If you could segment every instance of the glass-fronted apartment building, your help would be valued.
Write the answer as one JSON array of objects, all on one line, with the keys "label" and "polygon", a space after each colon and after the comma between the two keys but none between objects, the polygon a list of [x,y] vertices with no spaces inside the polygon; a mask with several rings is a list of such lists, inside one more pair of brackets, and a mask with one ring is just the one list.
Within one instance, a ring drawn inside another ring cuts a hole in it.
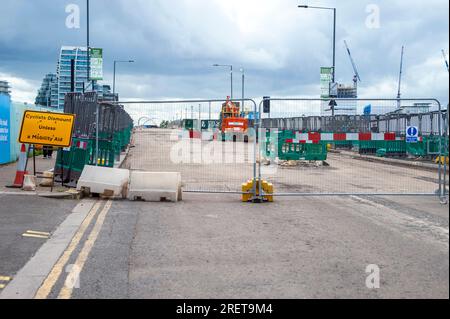
[{"label": "glass-fronted apartment building", "polygon": [[[71,91],[71,61],[74,60],[75,64],[75,92],[80,93],[84,91],[92,91],[92,84],[88,80],[88,59],[86,47],[63,46],[60,50],[57,66],[56,74],[47,74],[44,79],[40,89],[36,98],[35,104],[40,106],[63,110],[64,106],[65,95]],[[102,85],[95,82],[94,89],[98,94],[99,101],[118,101],[118,94],[112,94],[110,85]]]},{"label": "glass-fronted apartment building", "polygon": [[41,87],[38,91],[38,94],[35,101],[35,105],[43,106],[49,108],[53,108],[58,109],[58,84],[57,75],[50,73],[45,76],[42,83]]},{"label": "glass-fronted apartment building", "polygon": [[0,94],[5,94],[5,95],[10,93],[9,88],[10,90],[10,87],[8,83],[9,82],[4,81],[0,81]]}]

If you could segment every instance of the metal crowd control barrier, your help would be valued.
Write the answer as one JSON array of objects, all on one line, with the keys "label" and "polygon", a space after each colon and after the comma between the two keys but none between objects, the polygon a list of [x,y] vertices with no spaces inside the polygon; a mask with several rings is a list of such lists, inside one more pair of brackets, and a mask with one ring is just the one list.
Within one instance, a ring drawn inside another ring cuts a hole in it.
[{"label": "metal crowd control barrier", "polygon": [[[240,194],[245,195],[257,202],[269,196],[262,188],[270,189],[274,184],[276,192],[274,196],[371,195],[438,195],[444,202],[447,194],[447,162],[441,158],[448,155],[448,114],[436,99],[336,99],[333,104],[327,99],[264,99],[259,105],[250,99],[232,101],[241,104],[242,117],[247,119],[248,130],[242,136],[233,132],[222,133],[221,110],[225,100],[123,101],[112,103],[99,103],[95,94],[67,94],[65,112],[77,114],[73,144],[69,151],[58,154],[59,173],[68,172],[76,177],[85,164],[111,166],[130,141],[133,130],[136,147],[126,164],[132,169],[182,172],[185,192]],[[438,157],[437,169],[424,164],[427,169],[407,165],[411,156],[431,159]],[[417,126],[420,133],[417,143],[406,143],[406,130],[407,126]],[[373,111],[369,114],[359,116],[368,105]],[[96,112],[99,108],[98,131],[96,124]]]},{"label": "metal crowd control barrier", "polygon": [[[257,180],[266,180],[274,184],[276,192],[273,196],[374,195],[424,195],[439,196],[442,201],[447,201],[447,162],[439,160],[434,170],[426,163],[427,169],[406,165],[410,156],[430,158],[448,156],[448,112],[442,110],[440,102],[434,99],[334,99],[334,103],[329,99],[297,99],[265,98],[259,105],[257,126],[260,136],[267,136],[260,148]],[[406,143],[406,129],[410,126],[418,127],[420,134],[417,143]],[[311,163],[319,149],[326,153],[320,160],[327,159],[324,163]],[[362,115],[364,108],[371,108],[371,114]],[[379,157],[394,157],[380,163]],[[265,193],[259,189],[260,197]],[[317,148],[307,148],[315,144]]]},{"label": "metal crowd control barrier", "polygon": [[121,104],[137,125],[133,136],[136,147],[131,150],[131,155],[127,163],[131,169],[151,171],[181,172],[184,192],[195,193],[256,194],[256,185],[249,191],[243,191],[242,184],[254,179],[257,173],[256,156],[257,150],[256,121],[254,120],[258,105],[251,99],[239,99],[232,102],[240,106],[241,118],[236,121],[243,125],[248,124],[248,128],[244,133],[222,132],[221,119],[221,112],[226,99],[197,100],[149,101],[120,101],[116,104]]},{"label": "metal crowd control barrier", "polygon": [[[83,170],[85,165],[94,165],[108,167],[113,167],[115,163],[120,157],[121,152],[125,150],[131,139],[131,132],[133,128],[133,122],[130,116],[124,111],[122,106],[109,103],[102,103],[98,102],[97,93],[68,93],[65,98],[65,113],[76,114],[72,143],[70,148],[59,150],[55,166],[55,176],[61,181],[71,186],[75,185]],[[98,132],[97,129],[97,109],[98,111]]]}]

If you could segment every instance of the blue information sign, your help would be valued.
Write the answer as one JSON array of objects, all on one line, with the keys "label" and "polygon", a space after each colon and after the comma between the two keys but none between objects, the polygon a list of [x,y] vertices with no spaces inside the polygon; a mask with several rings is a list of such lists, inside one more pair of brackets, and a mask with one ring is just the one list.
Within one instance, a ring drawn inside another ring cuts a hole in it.
[{"label": "blue information sign", "polygon": [[418,141],[419,135],[419,131],[417,127],[411,126],[409,127],[407,127],[406,134],[406,142],[409,143],[417,143]]}]

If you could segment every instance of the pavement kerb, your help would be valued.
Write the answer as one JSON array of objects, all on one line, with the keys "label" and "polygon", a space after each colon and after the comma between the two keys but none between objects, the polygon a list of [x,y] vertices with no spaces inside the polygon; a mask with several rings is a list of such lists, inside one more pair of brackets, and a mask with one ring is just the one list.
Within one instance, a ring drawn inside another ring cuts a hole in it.
[{"label": "pavement kerb", "polygon": [[32,299],[58,260],[70,243],[75,234],[86,217],[94,205],[96,201],[91,199],[85,199],[78,204],[72,211],[72,212],[58,227],[47,242],[45,242],[37,252],[14,277],[13,279],[0,294],[0,299]]},{"label": "pavement kerb", "polygon": [[336,153],[344,155],[354,157],[352,158],[359,159],[369,161],[374,161],[382,163],[391,164],[395,164],[403,166],[416,167],[434,170],[438,170],[439,166],[435,164],[418,162],[416,161],[407,161],[399,159],[390,158],[376,157],[378,156],[363,155],[356,153],[348,151],[344,151],[340,150],[341,151],[332,151],[332,153]]}]

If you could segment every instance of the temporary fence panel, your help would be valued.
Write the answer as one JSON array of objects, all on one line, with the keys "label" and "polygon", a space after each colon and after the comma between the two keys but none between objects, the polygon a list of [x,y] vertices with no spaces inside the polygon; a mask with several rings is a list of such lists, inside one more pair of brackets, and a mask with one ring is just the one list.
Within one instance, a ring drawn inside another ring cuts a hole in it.
[{"label": "temporary fence panel", "polygon": [[[414,157],[423,156],[434,158],[445,153],[448,137],[445,133],[447,114],[441,110],[439,102],[433,99],[390,100],[360,99],[335,99],[335,106],[328,100],[302,99],[270,99],[270,113],[261,113],[259,124],[261,136],[265,136],[259,146],[259,159],[258,176],[274,184],[277,195],[342,195],[347,194],[388,195],[444,195],[447,175],[445,164],[426,169],[418,166],[404,165]],[[406,136],[408,126],[416,126],[419,130],[419,137],[416,143],[408,143]],[[372,104],[373,115],[361,115],[365,106]],[[424,114],[414,114],[414,110],[425,105],[429,110]],[[375,157],[393,157],[396,164],[389,160],[380,161]],[[308,145],[316,146],[308,150]],[[430,166],[432,162],[428,160],[426,164]],[[263,110],[261,101],[259,109]],[[348,150],[337,150],[341,148]]]},{"label": "temporary fence panel", "polygon": [[63,150],[59,150],[55,167],[55,175],[58,181],[64,175],[63,182],[75,185],[85,165],[93,165],[107,167],[114,167],[116,161],[120,159],[121,152],[125,150],[131,139],[131,132],[133,128],[133,122],[130,116],[123,110],[123,106],[111,103],[99,103],[96,93],[71,93],[66,94],[64,112],[76,115],[72,143],[71,147]]},{"label": "temporary fence panel", "polygon": [[256,171],[256,135],[253,126],[256,122],[250,119],[249,114],[254,114],[256,103],[251,100],[245,100],[244,106],[240,105],[241,115],[230,123],[221,119],[221,111],[225,100],[192,100],[188,101],[146,101],[120,102],[136,124],[133,138],[135,147],[131,149],[126,165],[129,169],[156,172],[181,172],[184,192],[237,193],[242,193],[242,184],[253,179]]}]

